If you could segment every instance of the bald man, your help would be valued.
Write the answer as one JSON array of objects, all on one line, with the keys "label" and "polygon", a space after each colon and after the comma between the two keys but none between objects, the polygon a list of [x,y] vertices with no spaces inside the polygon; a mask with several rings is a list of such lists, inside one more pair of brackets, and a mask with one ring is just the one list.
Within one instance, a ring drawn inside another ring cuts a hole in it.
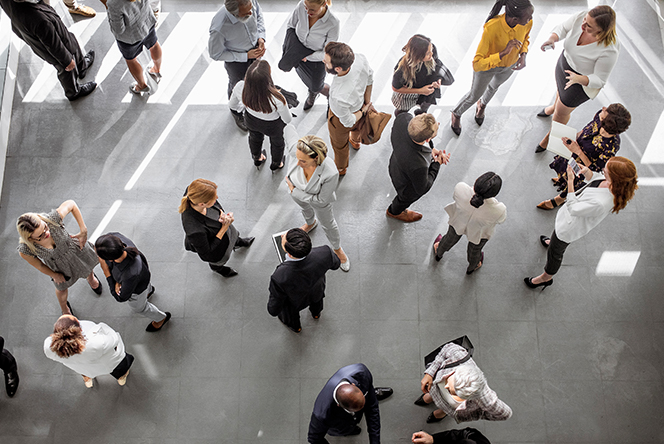
[{"label": "bald man", "polygon": [[370,444],[380,444],[380,422],[378,402],[392,395],[394,391],[388,387],[373,387],[373,378],[371,373],[364,364],[358,363],[341,368],[330,378],[319,394],[315,402],[309,427],[308,440],[309,444],[329,444],[324,435],[339,436],[348,436],[357,435],[362,431],[358,424],[365,412]]}]

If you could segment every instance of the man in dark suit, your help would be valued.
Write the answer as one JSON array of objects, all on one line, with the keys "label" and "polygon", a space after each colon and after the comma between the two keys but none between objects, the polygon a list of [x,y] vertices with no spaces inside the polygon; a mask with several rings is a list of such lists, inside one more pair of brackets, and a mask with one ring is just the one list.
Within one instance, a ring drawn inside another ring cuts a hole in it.
[{"label": "man in dark suit", "polygon": [[372,374],[364,364],[359,363],[346,366],[337,371],[328,381],[316,399],[308,431],[308,443],[313,444],[327,444],[326,434],[333,436],[346,436],[357,435],[362,431],[358,424],[365,413],[370,444],[380,444],[380,422],[378,402],[392,395],[394,391],[388,387],[380,387],[374,388]]},{"label": "man in dark suit", "polygon": [[449,430],[431,435],[423,431],[415,432],[412,437],[412,442],[415,444],[491,444],[489,440],[480,432],[473,428],[467,428],[460,430]]},{"label": "man in dark suit", "polygon": [[431,141],[437,134],[439,124],[431,114],[423,113],[415,117],[410,113],[400,113],[396,118],[391,133],[391,140],[393,151],[389,164],[389,174],[394,187],[397,193],[392,203],[386,211],[386,216],[405,222],[413,222],[421,219],[423,214],[407,209],[410,205],[426,194],[433,185],[436,178],[441,164],[447,164],[450,156],[446,152],[435,149]]},{"label": "man in dark suit", "polygon": [[56,68],[58,77],[68,99],[72,101],[89,94],[96,88],[96,82],[89,82],[82,85],[78,85],[77,78],[83,79],[94,60],[94,51],[90,51],[84,56],[74,35],[70,33],[54,9],[40,0],[0,0],[0,5],[11,20],[12,28],[15,34],[31,47],[35,54]]},{"label": "man in dark suit", "polygon": [[271,316],[276,316],[290,329],[296,333],[301,332],[301,326],[299,312],[308,306],[314,319],[319,319],[322,310],[325,286],[325,275],[328,270],[337,270],[340,266],[340,261],[338,257],[329,246],[321,246],[312,249],[312,245],[309,235],[300,228],[294,228],[282,236],[282,246],[287,254],[286,261],[278,266],[271,277],[269,289],[270,293],[267,309]]},{"label": "man in dark suit", "polygon": [[17,390],[19,383],[19,377],[17,371],[17,364],[15,359],[11,353],[8,350],[4,349],[4,338],[0,336],[0,369],[4,372],[5,386],[8,397],[13,397]]}]

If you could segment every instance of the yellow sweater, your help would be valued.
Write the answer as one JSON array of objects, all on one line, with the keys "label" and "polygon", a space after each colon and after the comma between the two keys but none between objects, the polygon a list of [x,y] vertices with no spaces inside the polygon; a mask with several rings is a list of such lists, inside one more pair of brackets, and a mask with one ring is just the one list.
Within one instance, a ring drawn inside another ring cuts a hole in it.
[{"label": "yellow sweater", "polygon": [[[475,72],[484,71],[497,67],[507,67],[513,65],[522,53],[528,53],[529,36],[533,23],[531,19],[525,26],[517,25],[512,29],[505,21],[505,14],[501,14],[488,21],[484,26],[484,30],[481,41],[478,46],[473,62],[473,68]],[[506,47],[508,42],[513,39],[516,39],[523,43],[520,49],[514,49],[501,60],[499,54]]]}]

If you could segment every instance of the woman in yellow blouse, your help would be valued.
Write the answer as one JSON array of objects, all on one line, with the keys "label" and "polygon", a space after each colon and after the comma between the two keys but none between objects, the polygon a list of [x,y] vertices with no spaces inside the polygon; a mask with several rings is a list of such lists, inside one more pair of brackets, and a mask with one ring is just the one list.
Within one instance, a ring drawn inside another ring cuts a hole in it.
[{"label": "woman in yellow blouse", "polygon": [[[506,82],[515,70],[519,70],[525,67],[534,7],[529,0],[497,0],[484,26],[484,32],[473,61],[474,74],[471,89],[460,101],[451,112],[451,128],[457,136],[461,134],[461,115],[471,107],[473,103],[477,102],[475,121],[481,126],[484,120],[486,106],[492,98],[500,85]],[[506,13],[498,15],[504,5]]]}]

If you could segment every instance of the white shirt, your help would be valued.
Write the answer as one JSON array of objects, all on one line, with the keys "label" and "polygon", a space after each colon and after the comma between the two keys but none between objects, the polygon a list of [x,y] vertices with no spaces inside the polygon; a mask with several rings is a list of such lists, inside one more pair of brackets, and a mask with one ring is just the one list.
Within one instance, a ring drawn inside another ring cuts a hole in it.
[{"label": "white shirt", "polygon": [[306,47],[316,52],[306,57],[307,61],[318,62],[323,61],[325,45],[331,41],[338,41],[340,29],[340,23],[338,19],[328,7],[326,12],[310,29],[308,15],[302,0],[297,6],[287,24],[287,28],[294,28],[297,36],[301,43]]},{"label": "white shirt", "polygon": [[273,107],[273,111],[269,113],[263,113],[246,107],[242,101],[242,94],[245,81],[241,80],[234,87],[229,103],[230,109],[240,113],[246,110],[251,115],[261,120],[268,121],[274,121],[281,118],[283,122],[287,124],[291,121],[292,116],[287,104],[282,103],[281,101],[275,98],[276,108]]},{"label": "white shirt", "polygon": [[591,99],[595,98],[601,89],[606,83],[619,56],[620,46],[618,40],[612,45],[606,46],[602,43],[593,43],[581,46],[577,45],[578,40],[582,33],[581,25],[588,11],[585,11],[571,17],[554,28],[552,32],[558,35],[560,40],[565,39],[564,43],[565,57],[572,69],[588,77],[590,83],[583,87],[584,91]]},{"label": "white shirt", "polygon": [[[579,196],[574,193],[568,193],[566,202],[559,210],[556,216],[555,225],[556,236],[561,240],[565,242],[570,243],[584,236],[602,221],[611,211],[613,207],[613,195],[608,188],[591,187],[587,187],[581,191]],[[599,173],[594,173],[591,181],[605,178]]]},{"label": "white shirt", "polygon": [[449,223],[454,229],[458,235],[466,234],[469,242],[475,244],[479,244],[482,239],[489,239],[494,234],[496,225],[502,223],[506,220],[506,206],[494,198],[485,199],[483,204],[477,209],[469,203],[474,193],[474,188],[465,183],[459,182],[454,189],[454,202],[449,204],[444,208],[449,216]]},{"label": "white shirt", "polygon": [[65,358],[60,357],[50,349],[52,341],[50,336],[44,340],[44,353],[48,358],[61,363],[80,374],[92,378],[102,375],[110,374],[125,357],[125,347],[119,334],[106,324],[102,322],[96,324],[90,321],[80,320],[83,335],[86,339],[85,348],[81,353]]},{"label": "white shirt", "polygon": [[367,87],[373,83],[373,71],[369,65],[366,57],[362,54],[355,54],[354,62],[347,73],[342,76],[335,76],[330,87],[329,98],[329,105],[332,112],[346,128],[352,128],[358,120],[353,114],[361,109],[364,104],[364,94]]}]

